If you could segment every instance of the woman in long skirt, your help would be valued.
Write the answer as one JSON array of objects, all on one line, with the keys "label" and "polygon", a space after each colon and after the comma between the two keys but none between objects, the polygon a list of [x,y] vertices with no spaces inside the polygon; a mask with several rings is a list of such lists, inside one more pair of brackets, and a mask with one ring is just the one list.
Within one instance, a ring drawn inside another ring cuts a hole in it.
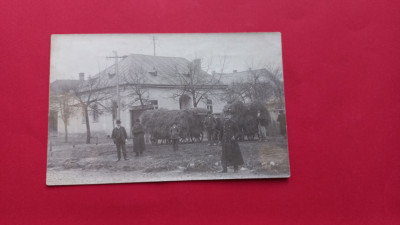
[{"label": "woman in long skirt", "polygon": [[140,124],[140,120],[138,118],[135,122],[133,127],[132,128],[132,132],[134,137],[133,140],[133,150],[136,154],[136,156],[140,156],[145,151],[144,132],[143,126]]}]

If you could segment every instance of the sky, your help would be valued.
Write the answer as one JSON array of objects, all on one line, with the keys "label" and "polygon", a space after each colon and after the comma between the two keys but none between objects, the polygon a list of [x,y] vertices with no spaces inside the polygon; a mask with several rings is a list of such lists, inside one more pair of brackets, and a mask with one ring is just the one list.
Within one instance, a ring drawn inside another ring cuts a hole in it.
[{"label": "sky", "polygon": [[218,33],[178,34],[66,34],[52,35],[51,44],[50,82],[60,79],[78,79],[79,73],[83,72],[86,76],[90,75],[94,76],[100,71],[115,63],[114,59],[105,58],[108,56],[115,56],[114,51],[120,56],[132,54],[137,54],[154,55],[154,45],[153,38],[155,38],[155,47],[157,56],[183,57],[191,61],[197,58],[202,59],[202,64],[208,68],[207,72],[211,73],[211,71],[221,72],[244,71],[250,68],[257,69],[269,66],[282,67],[281,34],[275,32],[273,33]]}]

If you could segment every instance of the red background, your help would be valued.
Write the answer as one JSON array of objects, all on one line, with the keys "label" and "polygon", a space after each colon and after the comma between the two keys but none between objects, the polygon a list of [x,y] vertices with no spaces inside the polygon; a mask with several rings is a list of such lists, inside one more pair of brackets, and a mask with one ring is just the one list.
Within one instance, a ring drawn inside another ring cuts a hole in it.
[{"label": "red background", "polygon": [[[246,224],[400,224],[400,185],[399,104],[400,5],[398,0],[343,0],[337,1],[299,0],[295,1],[281,0],[259,1],[240,0],[206,1],[168,1],[164,0],[132,1],[54,0],[24,1],[0,1],[0,72],[1,76],[0,157],[0,224]],[[282,33],[290,160],[292,177],[288,179],[239,181],[210,181],[52,187],[45,186],[50,42],[50,35],[56,33],[242,32],[278,31]]]}]

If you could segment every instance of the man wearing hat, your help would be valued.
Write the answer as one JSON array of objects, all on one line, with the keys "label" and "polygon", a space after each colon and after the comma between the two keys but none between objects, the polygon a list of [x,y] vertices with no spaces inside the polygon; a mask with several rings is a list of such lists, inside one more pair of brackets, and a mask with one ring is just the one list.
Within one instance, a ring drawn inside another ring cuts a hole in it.
[{"label": "man wearing hat", "polygon": [[169,133],[170,131],[170,137],[172,141],[173,147],[173,151],[177,151],[178,150],[178,146],[180,135],[179,137],[180,132],[179,125],[178,127],[177,123],[173,123],[172,128],[171,126]]},{"label": "man wearing hat", "polygon": [[212,115],[210,111],[207,114],[206,118],[205,118],[203,123],[206,131],[207,133],[208,146],[215,145],[217,144],[215,142],[217,138],[216,135],[216,130],[217,122],[213,115]]},{"label": "man wearing hat", "polygon": [[258,110],[257,113],[258,129],[259,141],[267,140],[267,135],[266,137],[267,132],[266,128],[268,123],[267,124],[267,120],[265,116],[265,115],[262,114],[260,110]]},{"label": "man wearing hat", "polygon": [[279,110],[279,114],[277,120],[279,122],[281,135],[285,138],[286,138],[286,116],[284,110]]},{"label": "man wearing hat", "polygon": [[121,121],[119,120],[116,121],[117,126],[113,129],[112,136],[113,140],[116,145],[118,157],[118,161],[120,161],[121,157],[121,150],[122,148],[122,153],[125,161],[126,159],[127,161],[127,156],[126,151],[125,142],[127,138],[127,134],[125,128],[121,126]]},{"label": "man wearing hat", "polygon": [[232,111],[230,108],[224,112],[225,116],[225,119],[223,127],[222,145],[222,149],[221,162],[223,168],[222,173],[227,173],[227,166],[233,166],[235,174],[238,171],[239,165],[243,165],[244,163],[242,155],[239,146],[237,142],[237,135],[239,131],[237,124],[232,118]]}]

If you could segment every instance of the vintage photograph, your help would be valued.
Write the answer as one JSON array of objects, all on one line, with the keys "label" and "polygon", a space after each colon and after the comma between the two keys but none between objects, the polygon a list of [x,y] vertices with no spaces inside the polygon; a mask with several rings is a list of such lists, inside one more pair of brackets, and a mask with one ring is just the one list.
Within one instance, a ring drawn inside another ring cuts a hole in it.
[{"label": "vintage photograph", "polygon": [[69,34],[51,35],[51,45],[48,126],[47,170],[46,185],[66,185],[201,180],[282,178],[290,177],[286,121],[281,33],[215,33],[175,34]]}]

